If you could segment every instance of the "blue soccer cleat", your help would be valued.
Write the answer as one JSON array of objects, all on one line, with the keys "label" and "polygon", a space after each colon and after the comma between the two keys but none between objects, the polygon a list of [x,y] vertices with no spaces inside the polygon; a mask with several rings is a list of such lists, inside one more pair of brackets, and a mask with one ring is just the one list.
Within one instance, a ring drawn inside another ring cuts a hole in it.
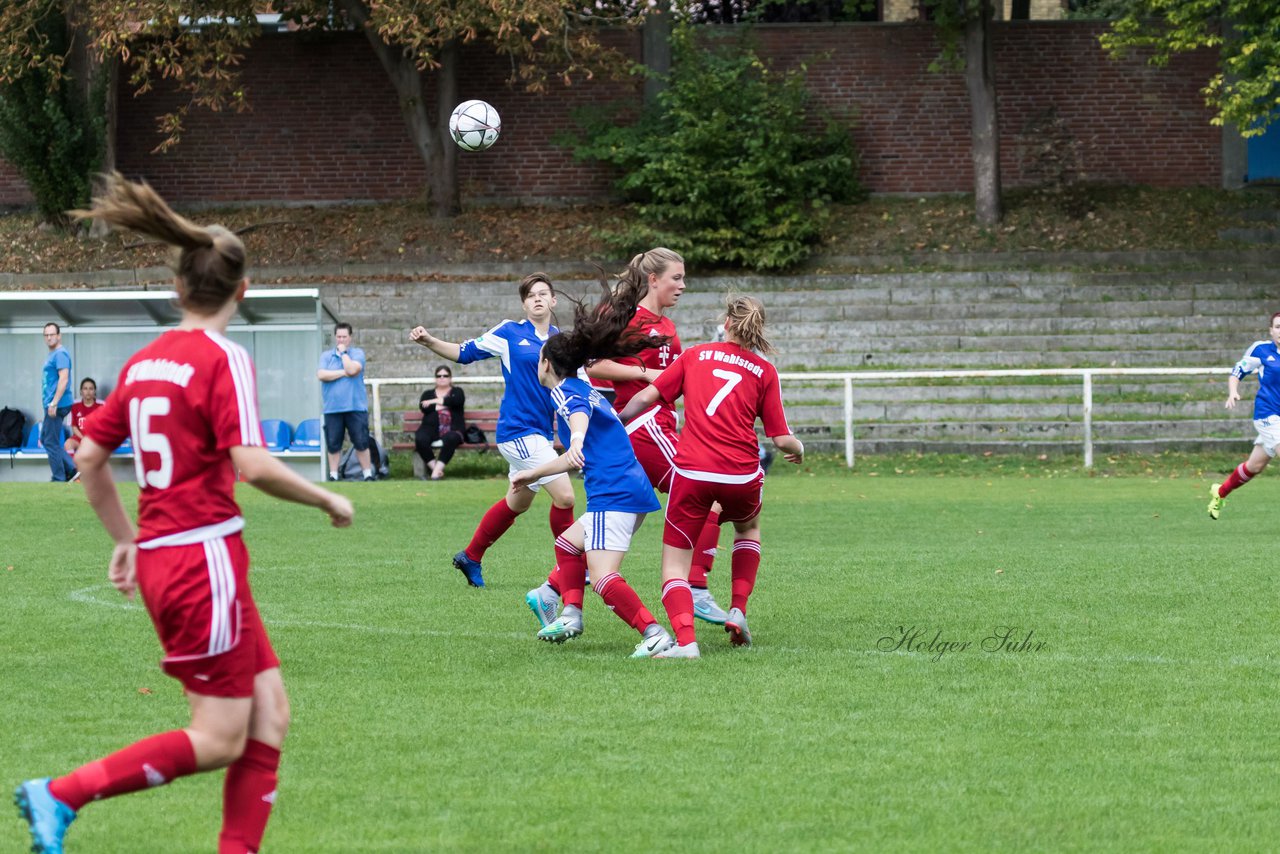
[{"label": "blue soccer cleat", "polygon": [[53,796],[49,789],[49,778],[24,781],[15,791],[14,802],[23,818],[28,822],[32,840],[31,851],[35,854],[63,854],[63,839],[69,826],[76,817],[76,812]]},{"label": "blue soccer cleat", "polygon": [[465,577],[469,585],[482,589],[485,585],[482,573],[482,564],[468,557],[465,550],[456,554],[453,559],[453,564]]}]

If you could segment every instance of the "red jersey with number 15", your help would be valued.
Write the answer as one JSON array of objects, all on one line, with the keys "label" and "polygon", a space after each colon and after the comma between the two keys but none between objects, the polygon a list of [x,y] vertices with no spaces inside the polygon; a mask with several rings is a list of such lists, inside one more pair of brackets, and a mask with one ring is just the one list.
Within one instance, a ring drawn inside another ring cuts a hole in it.
[{"label": "red jersey with number 15", "polygon": [[[655,314],[643,306],[639,306],[627,328],[642,329],[651,336],[669,336],[669,342],[659,347],[642,350],[636,357],[615,360],[622,364],[643,365],[652,375],[663,371],[673,363],[681,353],[682,349],[674,322],[669,318]],[[613,381],[612,385],[616,395],[613,405],[616,411],[620,411],[635,394],[647,387],[649,383],[642,380],[629,381]],[[658,404],[660,408],[656,416],[659,424],[669,433],[676,433],[677,420],[674,408],[671,403],[661,399]]]},{"label": "red jersey with number 15", "polygon": [[672,401],[684,396],[684,424],[675,458],[677,472],[693,479],[732,483],[747,482],[759,473],[759,451],[754,427],[757,417],[763,420],[766,435],[771,437],[790,434],[781,399],[779,379],[775,367],[765,359],[733,342],[699,344],[683,352],[654,384],[665,399]]},{"label": "red jersey with number 15", "polygon": [[121,372],[112,395],[86,425],[86,436],[114,451],[127,437],[131,437],[137,478],[140,486],[138,543],[240,519],[240,511],[234,499],[235,475],[228,452],[233,446],[264,446],[258,411],[255,372],[246,349],[211,330],[172,330],[163,334],[128,360]]}]

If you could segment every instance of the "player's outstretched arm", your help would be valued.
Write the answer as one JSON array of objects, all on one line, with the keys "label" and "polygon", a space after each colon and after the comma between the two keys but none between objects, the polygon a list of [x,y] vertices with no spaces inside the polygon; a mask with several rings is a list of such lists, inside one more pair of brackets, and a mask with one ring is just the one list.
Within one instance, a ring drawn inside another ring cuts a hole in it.
[{"label": "player's outstretched arm", "polygon": [[419,325],[413,328],[409,334],[410,340],[431,350],[441,357],[455,362],[459,361],[461,350],[460,344],[442,340],[433,335],[423,326]]},{"label": "player's outstretched arm", "polygon": [[322,488],[304,479],[272,456],[266,448],[253,446],[236,446],[231,449],[232,462],[243,478],[253,486],[271,496],[318,508],[328,514],[334,527],[345,527],[351,524],[354,513],[353,505],[347,498]]},{"label": "player's outstretched arm", "polygon": [[580,469],[586,464],[582,449],[590,417],[584,412],[573,412],[569,418],[569,425],[572,432],[568,446],[564,454],[533,469],[514,473],[509,476],[513,490],[527,486],[544,477]]},{"label": "player's outstretched arm", "polygon": [[626,423],[633,419],[638,415],[654,405],[659,399],[660,395],[658,390],[654,385],[649,385],[634,395],[618,415],[621,420]]},{"label": "player's outstretched arm", "polygon": [[803,461],[804,451],[803,443],[793,434],[770,437],[778,451],[783,453],[784,459],[797,465]]},{"label": "player's outstretched arm", "polygon": [[609,359],[600,359],[585,367],[587,375],[592,378],[614,381],[641,381],[651,383],[661,374],[661,370],[647,370],[644,365],[623,364]]},{"label": "player's outstretched arm", "polygon": [[1226,409],[1232,409],[1240,399],[1239,388],[1239,380],[1234,374],[1228,377],[1228,387],[1229,391],[1225,404]]},{"label": "player's outstretched arm", "polygon": [[115,545],[109,567],[109,579],[117,589],[127,597],[132,597],[136,589],[136,530],[121,501],[108,465],[110,450],[86,437],[77,452],[76,459],[87,498]]}]

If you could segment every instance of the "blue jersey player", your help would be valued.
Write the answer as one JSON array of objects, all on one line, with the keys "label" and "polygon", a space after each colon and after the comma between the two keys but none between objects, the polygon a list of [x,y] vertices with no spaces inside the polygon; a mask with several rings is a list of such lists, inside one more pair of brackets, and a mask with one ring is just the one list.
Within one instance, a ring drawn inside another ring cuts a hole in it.
[{"label": "blue jersey player", "polygon": [[637,460],[626,429],[606,399],[577,374],[586,363],[598,359],[627,357],[667,342],[665,336],[652,336],[627,327],[648,284],[637,276],[625,277],[593,310],[577,305],[573,331],[552,336],[542,349],[539,372],[542,384],[550,389],[560,415],[568,422],[571,432],[564,455],[530,470],[511,473],[513,489],[550,474],[582,469],[588,510],[556,540],[557,567],[548,583],[565,603],[561,614],[537,632],[540,639],[559,643],[582,634],[583,626],[581,607],[586,571],[590,571],[592,587],[610,609],[642,635],[632,657],[646,658],[668,649],[675,643],[619,572],[632,537],[647,513],[660,509],[649,478]]},{"label": "blue jersey player", "polygon": [[1258,341],[1251,345],[1233,369],[1228,381],[1228,394],[1225,407],[1232,410],[1240,399],[1239,384],[1241,379],[1251,373],[1257,373],[1260,387],[1255,397],[1253,417],[1257,435],[1252,452],[1223,483],[1212,485],[1208,512],[1211,519],[1218,519],[1226,496],[1235,489],[1248,482],[1267,467],[1280,443],[1280,311],[1271,316],[1269,326],[1270,340]]},{"label": "blue jersey player", "polygon": [[[496,356],[501,362],[505,388],[499,411],[496,438],[499,451],[508,462],[512,473],[534,468],[557,457],[551,437],[555,409],[548,389],[542,386],[538,377],[539,354],[545,342],[559,330],[550,321],[556,302],[555,290],[545,273],[533,273],[523,279],[518,289],[525,313],[524,321],[505,320],[478,337],[459,344],[440,340],[421,325],[411,330],[409,338],[443,357],[464,365]],[[517,517],[529,509],[539,489],[545,487],[552,500],[549,521],[553,540],[573,523],[574,491],[564,472],[539,478],[509,492],[486,512],[467,547],[455,555],[453,562],[472,587],[484,587],[481,561],[487,549],[511,527]]]}]

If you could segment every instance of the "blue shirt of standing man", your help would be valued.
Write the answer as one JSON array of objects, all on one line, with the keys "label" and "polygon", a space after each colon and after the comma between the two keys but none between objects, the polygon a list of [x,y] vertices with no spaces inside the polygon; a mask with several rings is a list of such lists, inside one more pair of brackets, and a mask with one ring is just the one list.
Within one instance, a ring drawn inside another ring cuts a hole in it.
[{"label": "blue shirt of standing man", "polygon": [[61,343],[60,325],[50,322],[44,326],[43,335],[50,352],[44,363],[42,371],[42,409],[41,444],[47,454],[51,471],[51,480],[57,482],[69,481],[78,476],[74,463],[63,447],[63,421],[70,412],[73,401],[70,385],[71,358]]},{"label": "blue shirt of standing man", "polygon": [[363,376],[366,359],[363,349],[352,346],[353,327],[347,323],[338,323],[335,328],[333,348],[322,352],[316,376],[321,382],[326,447],[328,454],[330,480],[338,480],[338,470],[344,433],[350,436],[365,482],[374,480],[370,449],[367,396]]}]

